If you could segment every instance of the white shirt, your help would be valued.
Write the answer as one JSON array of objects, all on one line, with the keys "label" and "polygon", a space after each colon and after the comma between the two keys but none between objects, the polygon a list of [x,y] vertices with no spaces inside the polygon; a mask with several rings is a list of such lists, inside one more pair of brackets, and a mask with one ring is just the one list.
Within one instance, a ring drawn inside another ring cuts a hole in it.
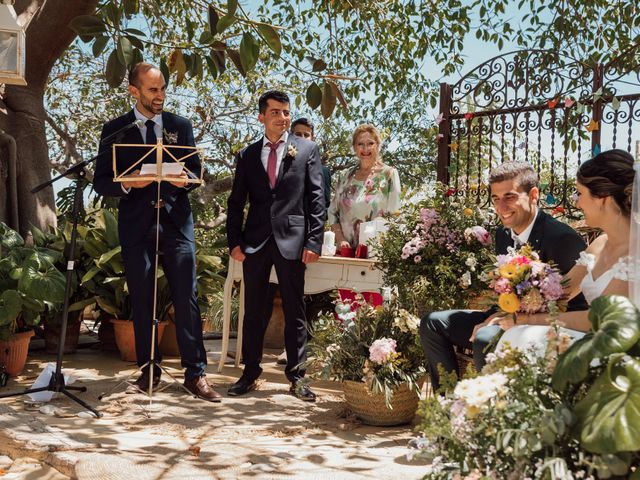
[{"label": "white shirt", "polygon": [[[163,138],[163,130],[162,115],[158,114],[150,119],[145,116],[141,113],[134,107],[133,111],[136,118],[144,123],[149,120],[151,120],[155,122],[154,131],[157,138]],[[140,129],[143,141],[146,141],[146,136],[147,128],[146,124],[138,128]],[[121,188],[124,193],[128,194],[131,189],[126,189],[121,183]]]},{"label": "white shirt", "polygon": [[[276,177],[277,177],[284,154],[285,145],[289,134],[285,131],[280,138],[281,143],[276,150],[277,161],[276,162]],[[268,158],[271,148],[266,144],[271,142],[264,135],[263,140],[263,146],[261,152],[261,161],[266,172],[268,172],[267,168],[268,164]],[[254,253],[262,249],[267,242],[271,237],[270,235],[265,241],[256,247],[245,247],[245,253]]]},{"label": "white shirt", "polygon": [[[156,137],[162,139],[163,137],[163,128],[162,115],[158,114],[151,118],[146,117],[141,113],[134,106],[134,114],[137,120],[140,120],[144,123],[149,120],[151,120],[155,123],[154,130]],[[146,140],[147,129],[146,124],[139,128],[142,136],[143,141],[147,141]]]},{"label": "white shirt", "polygon": [[536,206],[536,213],[530,223],[525,230],[523,230],[520,234],[516,234],[511,228],[510,230],[510,234],[516,248],[527,243],[529,239],[532,230],[538,215],[538,210]]},{"label": "white shirt", "polygon": [[[285,155],[285,147],[289,134],[286,130],[280,138],[281,143],[276,150],[277,161],[276,164],[276,178],[280,169],[281,162]],[[266,145],[270,142],[265,135],[263,138],[263,146],[261,152],[261,161],[266,172],[268,172],[267,168],[268,164],[268,158],[270,151],[270,147]]]}]

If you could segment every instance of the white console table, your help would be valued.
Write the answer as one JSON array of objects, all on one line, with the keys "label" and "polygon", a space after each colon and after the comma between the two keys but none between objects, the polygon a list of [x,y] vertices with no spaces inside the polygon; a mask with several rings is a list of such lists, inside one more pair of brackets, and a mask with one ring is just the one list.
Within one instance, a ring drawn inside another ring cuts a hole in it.
[{"label": "white console table", "polygon": [[[374,261],[370,259],[361,259],[341,257],[327,257],[323,256],[316,262],[306,266],[304,294],[314,294],[339,288],[349,289],[357,291],[378,291],[382,286],[382,272],[374,268]],[[222,371],[228,354],[231,313],[232,292],[234,281],[240,281],[239,315],[236,345],[235,366],[239,367],[241,359],[242,334],[244,315],[244,289],[242,264],[229,256],[229,263],[228,274],[224,285],[223,326],[222,349],[218,368],[218,372]],[[270,281],[277,284],[277,276],[272,268]]]}]

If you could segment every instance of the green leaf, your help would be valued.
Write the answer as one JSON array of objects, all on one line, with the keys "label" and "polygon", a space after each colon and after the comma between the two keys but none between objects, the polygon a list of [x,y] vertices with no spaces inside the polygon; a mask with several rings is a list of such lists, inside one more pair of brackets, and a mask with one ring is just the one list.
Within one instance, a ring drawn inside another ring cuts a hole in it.
[{"label": "green leaf", "polygon": [[325,81],[324,84],[322,98],[321,106],[321,110],[322,114],[325,119],[329,118],[333,112],[335,108],[337,99],[333,89],[328,81]]},{"label": "green leaf", "polygon": [[117,220],[113,213],[106,209],[102,209],[102,219],[104,231],[104,237],[107,243],[108,248],[113,248],[120,245],[118,231],[118,225]]},{"label": "green leaf", "polygon": [[576,404],[575,411],[578,417],[578,427],[580,431],[581,446],[589,451],[597,453],[613,453],[640,450],[640,360],[621,354],[611,356],[606,369],[595,381],[585,397]]},{"label": "green leaf", "polygon": [[552,380],[554,388],[561,391],[566,387],[567,383],[577,384],[586,378],[590,363],[595,359],[618,353],[626,352],[640,340],[640,312],[627,297],[616,295],[597,297],[590,305],[589,317],[592,327],[592,332],[590,332],[570,346],[568,350],[559,358]]},{"label": "green leaf", "polygon": [[259,55],[259,46],[251,34],[246,31],[243,35],[240,45],[239,52],[241,61],[245,72],[251,71],[255,66],[257,62]]},{"label": "green leaf", "polygon": [[94,15],[81,15],[72,19],[68,27],[79,35],[87,35],[94,36],[106,32],[106,27],[102,20],[98,17]]},{"label": "green leaf", "polygon": [[138,13],[140,5],[139,4],[139,0],[123,0],[123,5],[125,14],[128,16],[132,16]]},{"label": "green leaf", "polygon": [[257,26],[260,33],[264,38],[268,45],[278,58],[281,54],[282,48],[282,44],[279,36],[276,30],[272,26],[267,24],[259,23]]},{"label": "green leaf", "polygon": [[170,79],[170,75],[169,68],[164,58],[161,58],[160,63],[160,69],[163,75],[166,84],[168,85]]},{"label": "green leaf", "polygon": [[92,52],[93,54],[96,58],[100,56],[100,55],[104,50],[109,41],[109,37],[105,36],[99,36],[97,37],[96,37],[94,42],[92,46]]},{"label": "green leaf", "polygon": [[227,5],[227,15],[235,15],[236,12],[238,7],[238,1],[236,0],[228,0]]},{"label": "green leaf", "polygon": [[117,50],[113,50],[108,59],[106,67],[105,75],[107,82],[110,87],[115,88],[120,86],[125,76],[126,72],[126,67],[119,61],[118,56]]},{"label": "green leaf", "polygon": [[4,223],[0,222],[0,244],[3,249],[10,250],[16,247],[20,247],[24,245],[24,241],[22,237],[14,230],[10,228]]},{"label": "green leaf", "polygon": [[317,83],[313,82],[307,89],[306,94],[306,99],[308,104],[312,109],[316,109],[320,105],[322,101],[322,91]]},{"label": "green leaf", "polygon": [[94,276],[102,271],[102,268],[97,266],[93,266],[90,270],[86,272],[84,276],[82,277],[81,282],[83,284],[87,282],[93,278]]},{"label": "green leaf", "polygon": [[116,255],[120,255],[121,253],[121,246],[118,246],[108,252],[107,252],[102,255],[101,256],[96,263],[98,267],[103,267],[109,263]]},{"label": "green leaf", "polygon": [[29,259],[26,265],[22,269],[21,275],[18,284],[18,289],[31,299],[40,300],[46,300],[55,303],[61,303],[64,301],[65,283],[65,277],[52,263],[34,253]]},{"label": "green leaf", "polygon": [[237,69],[243,77],[247,75],[242,64],[239,52],[237,50],[230,48],[228,48],[226,52],[228,56],[232,61]]},{"label": "green leaf", "polygon": [[215,35],[217,31],[217,26],[220,18],[214,5],[213,4],[208,7],[208,14],[209,28],[211,35]]},{"label": "green leaf", "polygon": [[5,290],[0,296],[0,327],[9,325],[17,319],[22,310],[22,298],[19,292],[15,290]]},{"label": "green leaf", "polygon": [[219,20],[217,24],[217,33],[221,34],[228,28],[233,25],[236,21],[237,20],[235,16],[231,15],[226,15],[219,19]]},{"label": "green leaf", "polygon": [[76,311],[83,310],[88,306],[95,304],[96,302],[94,298],[90,298],[88,299],[84,299],[74,303],[69,306],[69,311]]},{"label": "green leaf", "polygon": [[126,67],[131,65],[133,57],[133,47],[131,41],[126,37],[123,36],[118,39],[117,46],[117,50],[118,60]]},{"label": "green leaf", "polygon": [[211,50],[209,58],[210,58],[214,65],[215,69],[219,74],[223,74],[225,72],[226,68],[225,56],[224,52],[216,50]]}]

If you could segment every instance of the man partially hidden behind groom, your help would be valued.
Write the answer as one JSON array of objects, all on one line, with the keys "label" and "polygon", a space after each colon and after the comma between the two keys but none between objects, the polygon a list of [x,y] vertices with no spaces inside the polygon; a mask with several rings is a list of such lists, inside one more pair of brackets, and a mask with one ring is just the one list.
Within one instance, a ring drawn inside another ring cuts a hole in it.
[{"label": "man partially hidden behind groom", "polygon": [[[489,180],[492,203],[503,226],[496,231],[495,246],[496,254],[506,254],[508,247],[517,247],[529,243],[540,256],[542,262],[554,262],[563,275],[571,269],[586,246],[581,237],[570,227],[540,210],[537,205],[539,199],[538,176],[529,162],[504,162],[492,171]],[[459,367],[453,347],[473,348],[474,365],[478,371],[483,367],[485,355],[484,350],[499,329],[495,307],[487,311],[455,310],[433,312],[422,319],[420,327],[420,336],[427,360],[432,386],[435,392],[440,386],[438,364],[446,373],[457,372]],[[585,310],[589,307],[581,293],[569,301],[568,310]]]},{"label": "man partially hidden behind groom", "polygon": [[[241,378],[227,390],[230,396],[242,395],[256,388],[256,381],[262,371],[260,366],[266,325],[265,312],[267,308],[270,271],[275,266],[282,299],[285,321],[286,376],[291,383],[291,393],[305,401],[315,401],[316,395],[301,381],[305,374],[304,368],[299,365],[306,360],[307,333],[304,298],[304,279],[305,265],[318,259],[321,249],[326,212],[320,156],[316,143],[288,134],[291,122],[289,97],[284,92],[270,91],[260,96],[258,120],[264,125],[264,137],[240,151],[236,159],[236,170],[227,210],[227,239],[231,256],[242,263],[245,292],[245,308],[242,351],[244,370]],[[243,211],[248,200],[249,208],[245,221]]]},{"label": "man partially hidden behind groom", "polygon": [[[133,110],[103,125],[99,157],[94,177],[94,189],[101,195],[120,198],[118,228],[127,283],[131,300],[138,366],[149,363],[151,347],[156,233],[156,217],[159,209],[160,260],[170,288],[174,308],[177,340],[185,373],[184,387],[203,400],[218,402],[221,396],[211,388],[205,377],[206,351],[203,343],[201,314],[197,304],[194,226],[188,193],[196,185],[183,182],[187,175],[184,171],[175,181],[161,183],[159,204],[157,200],[157,182],[136,180],[141,167],[136,167],[123,183],[114,182],[110,144],[103,144],[102,140],[119,131],[123,132],[112,143],[156,145],[158,138],[164,138],[164,144],[195,147],[192,124],[185,118],[163,111],[166,93],[164,77],[158,68],[148,63],[138,63],[130,70],[128,91],[136,101]],[[117,173],[122,174],[146,153],[149,149],[136,147],[120,147],[117,152]],[[149,384],[150,368],[146,365],[140,376],[126,392],[146,391]],[[184,164],[195,176],[199,176],[201,167],[198,155],[191,155]],[[161,372],[156,364],[152,373],[153,386],[159,385]],[[179,159],[193,151],[172,149],[172,153]],[[161,359],[156,337],[155,358],[158,364]],[[155,155],[149,155],[143,163],[155,163]],[[164,162],[173,161],[165,154]],[[133,126],[137,119],[140,126]]]}]

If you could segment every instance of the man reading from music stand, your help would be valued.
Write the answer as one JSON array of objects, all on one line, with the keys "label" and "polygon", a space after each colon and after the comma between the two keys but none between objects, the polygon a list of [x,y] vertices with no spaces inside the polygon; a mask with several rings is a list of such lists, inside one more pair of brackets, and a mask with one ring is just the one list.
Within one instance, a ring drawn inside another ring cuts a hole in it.
[{"label": "man reading from music stand", "polygon": [[[197,185],[182,181],[188,177],[184,171],[174,181],[157,183],[147,180],[136,180],[139,168],[126,177],[131,181],[114,182],[114,175],[125,171],[147,152],[141,148],[124,147],[116,149],[117,167],[115,173],[110,151],[103,153],[98,160],[94,180],[94,188],[100,195],[120,197],[118,227],[127,283],[132,304],[137,362],[140,367],[150,361],[151,348],[156,230],[156,209],[160,208],[159,233],[160,260],[170,287],[175,314],[176,333],[182,364],[185,369],[185,387],[195,395],[207,401],[220,401],[221,396],[211,388],[205,377],[206,353],[203,342],[201,314],[197,302],[194,227],[188,192]],[[122,137],[114,139],[116,144],[143,144],[156,145],[158,137],[166,144],[195,147],[192,124],[185,118],[163,111],[166,84],[160,69],[143,61],[133,66],[129,74],[128,91],[136,101],[134,109],[122,116],[105,124],[102,131],[102,139],[125,127]],[[149,384],[149,365],[126,392],[147,391]],[[185,167],[194,175],[200,176],[201,166],[197,153],[186,158]],[[153,386],[159,385],[161,370],[155,364],[153,373]],[[155,354],[157,364],[161,360],[156,337]],[[149,155],[143,162],[155,163],[155,155]],[[135,125],[136,120],[140,120],[139,125],[126,130],[126,125]],[[189,154],[189,149],[182,154],[174,155],[178,158]],[[157,202],[157,188],[160,188],[160,202]],[[111,149],[111,145],[104,145],[100,150]]]}]

